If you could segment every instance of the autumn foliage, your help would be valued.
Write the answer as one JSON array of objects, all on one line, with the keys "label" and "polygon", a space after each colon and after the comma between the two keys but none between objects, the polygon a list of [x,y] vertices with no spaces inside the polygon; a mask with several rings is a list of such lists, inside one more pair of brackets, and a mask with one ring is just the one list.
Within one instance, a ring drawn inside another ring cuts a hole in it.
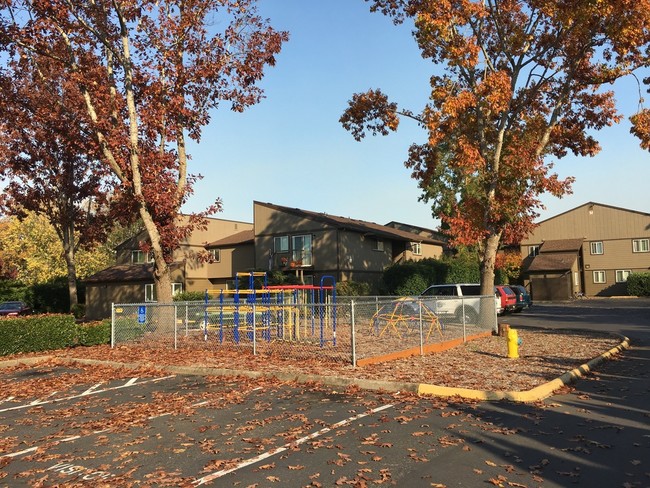
[{"label": "autumn foliage", "polygon": [[[64,107],[77,119],[84,121],[79,137],[87,145],[88,161],[96,157],[115,179],[121,194],[142,221],[148,236],[148,244],[155,258],[155,277],[160,301],[171,300],[171,287],[168,265],[178,244],[194,227],[204,225],[203,217],[220,209],[220,199],[205,212],[191,217],[188,226],[179,226],[178,212],[190,193],[195,177],[188,172],[187,138],[199,141],[204,127],[210,120],[210,112],[225,103],[238,112],[260,101],[264,92],[257,86],[267,66],[272,66],[288,34],[276,31],[256,13],[256,0],[189,0],[181,2],[156,0],[72,2],[67,0],[14,0],[0,8],[0,50],[10,61],[7,78],[18,78],[18,72],[11,67],[25,59],[52,87],[72,86],[80,96]],[[40,67],[46,62],[47,70]]]},{"label": "autumn foliage", "polygon": [[570,192],[572,178],[562,179],[552,172],[553,162],[569,153],[590,157],[600,150],[593,133],[622,119],[615,106],[614,93],[606,86],[648,64],[650,4],[647,0],[611,2],[540,0],[460,0],[446,1],[402,0],[370,0],[371,10],[382,12],[398,22],[414,22],[414,36],[423,57],[434,62],[430,84],[430,102],[418,113],[401,108],[378,89],[354,95],[340,121],[358,141],[367,133],[384,135],[397,129],[400,117],[414,119],[428,134],[427,142],[411,145],[406,162],[426,199],[431,202],[456,243],[479,245],[482,280],[485,292],[492,289],[496,253],[501,243],[514,243],[531,231],[541,205],[540,196],[547,193],[560,197]]}]

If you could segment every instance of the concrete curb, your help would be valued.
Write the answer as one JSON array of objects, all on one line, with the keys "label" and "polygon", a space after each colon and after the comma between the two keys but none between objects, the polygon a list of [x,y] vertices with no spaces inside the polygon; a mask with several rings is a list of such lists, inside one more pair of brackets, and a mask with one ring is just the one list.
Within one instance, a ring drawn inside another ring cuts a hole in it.
[{"label": "concrete curb", "polygon": [[467,399],[494,401],[506,400],[525,403],[540,401],[552,395],[554,391],[573,382],[589,373],[597,365],[630,347],[630,339],[621,335],[622,342],[617,346],[589,361],[551,381],[527,391],[488,391],[420,384],[418,390],[418,395],[429,395],[446,397],[457,396]]},{"label": "concrete curb", "polygon": [[[597,365],[630,347],[630,339],[621,335],[622,341],[619,345],[555,379],[551,381],[527,391],[488,391],[415,383],[349,378],[287,372],[264,372],[193,366],[152,366],[157,371],[184,375],[237,376],[252,378],[275,378],[282,381],[304,383],[318,382],[331,387],[347,388],[352,386],[368,390],[377,390],[391,392],[409,392],[424,396],[457,397],[465,399],[489,401],[499,401],[504,400],[527,403],[539,401],[552,395],[554,391],[573,382],[589,373]],[[121,368],[137,369],[143,367],[151,367],[151,363],[126,363],[103,360],[62,357],[58,359],[66,363],[95,364]],[[29,365],[55,358],[55,356],[48,355],[37,357],[0,361],[0,369],[24,364]]]}]

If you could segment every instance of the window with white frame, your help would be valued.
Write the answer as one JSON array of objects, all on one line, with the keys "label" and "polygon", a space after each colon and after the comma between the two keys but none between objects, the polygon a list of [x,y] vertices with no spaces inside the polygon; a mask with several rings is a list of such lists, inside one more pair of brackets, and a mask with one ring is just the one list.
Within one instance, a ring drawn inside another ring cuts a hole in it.
[{"label": "window with white frame", "polygon": [[384,251],[384,241],[377,239],[374,242],[374,246],[373,250],[378,251]]},{"label": "window with white frame", "polygon": [[155,288],[154,284],[145,284],[144,287],[144,301],[147,302],[152,302],[156,301],[155,292]]},{"label": "window with white frame", "polygon": [[637,253],[640,252],[650,252],[650,239],[634,239],[633,242],[633,252]]},{"label": "window with white frame", "polygon": [[632,272],[629,270],[616,270],[616,282],[618,283],[622,283],[627,281],[629,276]]},{"label": "window with white frame", "polygon": [[171,284],[172,297],[178,294],[183,292],[183,284],[181,283],[175,282]]},{"label": "window with white frame", "polygon": [[539,251],[540,247],[539,245],[533,245],[528,247],[528,255],[529,257],[533,257],[539,255]]},{"label": "window with white frame", "polygon": [[213,248],[208,251],[210,255],[210,262],[215,263],[219,263],[220,261],[220,249],[215,249]]},{"label": "window with white frame", "polygon": [[274,252],[277,253],[287,253],[289,250],[289,237],[287,236],[276,236],[278,237],[274,237]]},{"label": "window with white frame", "polygon": [[411,245],[411,249],[413,254],[416,255],[421,255],[422,253],[421,243],[417,242],[412,242]]},{"label": "window with white frame", "polygon": [[151,262],[151,260],[149,254],[141,250],[132,250],[131,253],[131,263],[134,264],[139,264]]},{"label": "window with white frame", "polygon": [[603,242],[601,241],[595,241],[590,243],[590,248],[592,256],[593,255],[600,255],[604,253],[603,248]]},{"label": "window with white frame", "polygon": [[606,283],[606,276],[605,271],[593,271],[593,282],[596,283]]},{"label": "window with white frame", "polygon": [[292,261],[295,265],[310,266],[312,265],[312,236],[309,234],[305,235],[300,235],[292,236]]}]

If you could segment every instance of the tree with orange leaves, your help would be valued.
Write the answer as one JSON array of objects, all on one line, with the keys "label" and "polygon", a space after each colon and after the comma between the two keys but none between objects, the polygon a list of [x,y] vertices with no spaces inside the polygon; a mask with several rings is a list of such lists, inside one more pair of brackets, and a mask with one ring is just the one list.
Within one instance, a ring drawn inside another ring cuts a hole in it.
[{"label": "tree with orange leaves", "polygon": [[370,0],[371,10],[384,13],[399,23],[412,18],[415,26],[414,35],[423,57],[434,62],[430,101],[419,114],[401,108],[378,89],[354,95],[341,118],[342,125],[359,141],[368,133],[385,135],[397,129],[401,116],[413,119],[429,133],[427,143],[411,145],[406,162],[422,191],[456,243],[474,245],[479,248],[482,294],[493,294],[495,259],[500,245],[515,242],[532,230],[544,192],[559,197],[570,192],[572,178],[562,179],[552,172],[552,160],[570,153],[590,157],[601,149],[591,133],[621,120],[615,106],[614,93],[603,87],[649,64],[650,32],[650,0],[623,0],[609,3],[587,0]]},{"label": "tree with orange leaves", "polygon": [[[190,217],[190,225],[180,226],[178,216],[181,207],[191,193],[193,177],[188,171],[187,139],[199,140],[213,110],[224,102],[237,112],[257,103],[264,95],[258,84],[267,66],[271,66],[289,34],[275,30],[257,13],[256,0],[9,0],[0,7],[0,55],[15,62],[7,64],[9,70],[27,59],[45,84],[52,73],[75,85],[82,101],[80,108],[68,106],[84,123],[84,133],[78,136],[93,142],[93,152],[116,179],[120,193],[130,202],[147,231],[149,242],[142,244],[143,250],[151,250],[154,257],[154,277],[159,302],[171,301],[171,280],[169,264],[180,241],[195,227],[206,225],[203,217],[220,209],[220,200],[204,212]],[[36,64],[41,59],[48,59],[48,70]]]}]

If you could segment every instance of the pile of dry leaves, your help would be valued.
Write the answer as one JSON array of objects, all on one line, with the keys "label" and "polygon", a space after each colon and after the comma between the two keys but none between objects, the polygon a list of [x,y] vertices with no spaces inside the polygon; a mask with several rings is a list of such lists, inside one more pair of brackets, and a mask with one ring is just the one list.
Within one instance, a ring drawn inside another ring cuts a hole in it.
[{"label": "pile of dry leaves", "polygon": [[588,332],[523,329],[518,332],[522,342],[519,351],[519,359],[507,358],[507,342],[504,337],[494,336],[477,339],[446,351],[390,361],[370,366],[354,367],[348,363],[305,357],[299,359],[273,355],[254,355],[248,350],[217,347],[198,351],[194,350],[166,348],[152,348],[137,344],[111,348],[107,346],[83,347],[53,352],[58,356],[70,358],[99,359],[139,365],[152,368],[169,365],[197,366],[242,371],[278,372],[417,383],[488,390],[525,391],[545,383],[617,346],[622,340],[617,336]]}]

